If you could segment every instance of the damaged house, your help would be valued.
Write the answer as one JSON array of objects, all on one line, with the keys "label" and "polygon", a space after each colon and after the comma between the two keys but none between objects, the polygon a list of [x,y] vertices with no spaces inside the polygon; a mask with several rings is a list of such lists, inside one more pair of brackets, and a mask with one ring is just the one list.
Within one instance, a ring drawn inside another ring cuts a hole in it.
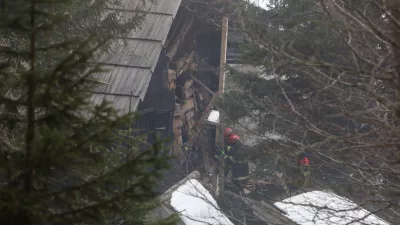
[{"label": "damaged house", "polygon": [[[216,112],[215,101],[219,93],[224,92],[225,74],[224,69],[226,64],[241,66],[247,62],[242,61],[238,52],[238,44],[244,40],[235,33],[233,25],[224,23],[221,27],[212,25],[198,16],[190,9],[196,7],[196,3],[184,0],[159,0],[152,4],[148,3],[144,5],[142,0],[122,0],[123,4],[122,8],[110,7],[110,10],[120,11],[122,20],[140,11],[148,14],[138,30],[133,30],[126,36],[117,38],[112,51],[99,60],[108,71],[97,75],[102,84],[95,89],[91,99],[94,104],[100,104],[105,100],[110,101],[120,113],[136,112],[142,116],[131,125],[138,134],[148,134],[147,139],[148,143],[154,143],[154,133],[163,140],[168,140],[163,148],[176,158],[172,162],[174,169],[166,174],[164,179],[160,184],[160,191],[165,193],[160,196],[162,204],[153,217],[162,218],[182,209],[172,203],[173,192],[184,186],[188,187],[187,181],[198,182],[207,193],[214,196],[219,206],[225,213],[219,216],[226,222],[222,224],[236,224],[245,220],[247,224],[297,224],[284,216],[285,212],[271,202],[242,197],[223,189],[224,177],[218,175],[218,166],[212,154],[216,144],[220,141],[220,119],[214,123],[206,122],[211,111]],[[243,205],[240,212],[230,209],[232,205]],[[186,220],[182,217],[182,224],[192,224]]]}]

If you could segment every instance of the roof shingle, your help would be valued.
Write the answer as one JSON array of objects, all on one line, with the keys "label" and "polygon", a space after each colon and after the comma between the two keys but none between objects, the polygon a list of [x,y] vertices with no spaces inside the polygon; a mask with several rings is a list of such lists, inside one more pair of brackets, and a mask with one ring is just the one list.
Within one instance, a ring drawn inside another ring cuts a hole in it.
[{"label": "roof shingle", "polygon": [[122,0],[123,7],[119,6],[110,5],[110,9],[121,11],[121,21],[131,17],[138,12],[138,7],[143,11],[148,11],[145,19],[137,30],[133,29],[126,36],[116,38],[111,47],[112,51],[100,58],[99,63],[103,64],[108,71],[97,74],[96,77],[101,83],[95,89],[91,100],[95,105],[100,104],[105,100],[112,102],[112,105],[122,114],[136,110],[140,101],[144,99],[152,76],[173,21],[182,0],[159,0],[154,4],[150,4],[142,5],[143,0]]}]

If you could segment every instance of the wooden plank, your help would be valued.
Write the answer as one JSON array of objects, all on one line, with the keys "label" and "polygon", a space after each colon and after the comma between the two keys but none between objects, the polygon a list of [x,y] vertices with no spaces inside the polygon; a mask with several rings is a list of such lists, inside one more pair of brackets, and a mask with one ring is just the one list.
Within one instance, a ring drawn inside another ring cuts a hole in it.
[{"label": "wooden plank", "polygon": [[112,43],[110,47],[111,51],[109,52],[107,56],[104,60],[105,63],[114,64],[118,64],[119,61],[121,57],[121,54],[123,42],[122,43],[121,39],[115,39]]},{"label": "wooden plank", "polygon": [[[147,37],[155,36],[155,34],[159,32],[159,31],[163,25],[162,21],[163,19],[163,15],[153,15],[149,18],[148,25],[149,23],[149,27],[148,31],[141,36],[140,37],[140,38],[145,39],[147,35]],[[148,39],[153,39],[151,38],[150,38]]]},{"label": "wooden plank", "polygon": [[151,39],[153,40],[154,33],[156,32],[162,19],[162,15],[147,14],[146,17],[146,29],[144,29],[139,32],[138,33],[136,37],[142,39]]},{"label": "wooden plank", "polygon": [[174,90],[176,88],[176,84],[173,80],[172,82],[169,82],[168,86],[169,90]]},{"label": "wooden plank", "polygon": [[212,95],[215,93],[211,90],[205,85],[203,83],[193,76],[191,76],[191,77],[194,82],[195,83],[203,87],[207,92],[208,93]]},{"label": "wooden plank", "polygon": [[122,78],[117,90],[116,91],[115,93],[120,94],[126,94],[130,95],[133,90],[132,89],[132,84],[127,82],[131,79],[131,81],[132,83],[137,72],[137,69],[135,68],[129,68],[129,70],[128,68],[124,74],[124,77]]},{"label": "wooden plank", "polygon": [[198,105],[197,100],[195,94],[195,89],[193,85],[192,88],[193,93],[194,105],[194,109],[197,113],[198,109]]},{"label": "wooden plank", "polygon": [[143,66],[144,61],[146,61],[144,57],[149,48],[155,44],[154,42],[140,40],[139,46],[135,51],[130,57],[130,62],[133,63],[128,65],[130,66]]},{"label": "wooden plank", "polygon": [[174,70],[169,69],[168,72],[168,80],[169,82],[174,81],[175,81],[177,77],[176,76],[176,71]]},{"label": "wooden plank", "polygon": [[149,61],[153,63],[151,67],[151,71],[154,72],[156,66],[161,52],[162,51],[162,47],[161,43],[157,43],[157,46],[152,53],[151,57],[149,57]]},{"label": "wooden plank", "polygon": [[151,74],[150,70],[146,69],[137,69],[137,73],[136,73],[133,81],[132,82],[132,89],[135,95],[136,95],[137,91],[140,87],[138,86],[142,83],[139,82],[143,79],[143,77],[151,76]]},{"label": "wooden plank", "polygon": [[185,39],[187,33],[191,27],[193,22],[193,17],[192,17],[188,20],[186,20],[186,21],[181,27],[177,35],[172,36],[171,38],[173,38],[173,42],[167,47],[169,47],[168,49],[167,56],[171,59],[173,59],[177,51]]},{"label": "wooden plank", "polygon": [[178,67],[177,71],[177,76],[179,76],[188,69],[189,66],[194,57],[195,54],[193,50],[186,58],[179,59],[177,64],[180,64],[176,66]]},{"label": "wooden plank", "polygon": [[113,73],[113,77],[110,80],[109,84],[105,91],[105,93],[115,93],[115,89],[116,90],[119,83],[123,75],[128,68],[124,67],[119,67],[118,71],[114,74]]},{"label": "wooden plank", "polygon": [[107,87],[109,83],[108,83],[111,77],[116,69],[114,66],[104,66],[101,68],[109,71],[102,72],[98,72],[100,73],[96,74],[94,79],[95,79],[101,82],[105,82],[103,83],[99,83],[94,90],[96,92],[104,92]]},{"label": "wooden plank", "polygon": [[155,25],[154,23],[153,30],[148,34],[154,37],[158,37],[157,40],[162,41],[163,36],[169,35],[167,34],[169,33],[165,31],[164,28],[166,25],[169,29],[168,23],[164,23],[167,22],[168,22],[167,19],[168,16],[170,19],[170,16],[160,15],[156,15],[157,17],[158,18],[154,20]]},{"label": "wooden plank", "polygon": [[193,86],[193,80],[191,79],[189,80],[187,80],[184,85],[183,88],[186,89],[187,89]]},{"label": "wooden plank", "polygon": [[184,99],[188,99],[192,97],[194,93],[194,91],[192,87],[188,87],[190,88],[186,89],[183,91]]},{"label": "wooden plank", "polygon": [[182,106],[179,104],[175,104],[175,107],[174,116],[178,116],[182,115]]},{"label": "wooden plank", "polygon": [[161,38],[161,44],[164,46],[166,46],[165,43],[168,37],[169,32],[171,27],[173,23],[173,19],[174,19],[173,17],[169,17],[164,21],[166,22],[165,26],[164,26],[161,28],[159,33],[157,34],[156,34],[158,38]]},{"label": "wooden plank", "polygon": [[[149,70],[139,70],[137,76],[139,80],[135,89],[133,90],[137,90],[134,93],[135,96],[139,95],[143,95],[142,98],[144,98],[145,93],[147,90],[146,84],[148,87],[148,83],[150,82],[152,74],[151,73]],[[135,81],[136,83],[136,79],[135,77]]]},{"label": "wooden plank", "polygon": [[150,70],[147,76],[143,78],[144,82],[141,87],[141,89],[138,95],[140,96],[141,100],[144,100],[145,97],[151,80],[152,76],[153,75],[151,71]]},{"label": "wooden plank", "polygon": [[222,23],[222,28],[221,47],[220,59],[219,76],[219,93],[223,93],[225,88],[225,71],[226,61],[227,41],[228,18],[224,17]]},{"label": "wooden plank", "polygon": [[141,67],[152,67],[154,59],[151,58],[153,54],[153,52],[157,51],[160,46],[159,47],[159,43],[155,42],[154,42],[150,44],[148,48],[144,54],[142,58],[142,60],[140,64]]},{"label": "wooden plank", "polygon": [[130,95],[132,91],[133,92],[135,91],[134,88],[135,84],[134,82],[137,75],[139,71],[139,69],[133,68],[132,69],[128,75],[128,78],[124,84],[123,82],[123,87],[120,93],[121,94],[125,94]]},{"label": "wooden plank", "polygon": [[185,102],[182,107],[183,112],[185,113],[189,110],[190,110],[194,108],[194,103],[193,96],[192,98],[186,99]]}]

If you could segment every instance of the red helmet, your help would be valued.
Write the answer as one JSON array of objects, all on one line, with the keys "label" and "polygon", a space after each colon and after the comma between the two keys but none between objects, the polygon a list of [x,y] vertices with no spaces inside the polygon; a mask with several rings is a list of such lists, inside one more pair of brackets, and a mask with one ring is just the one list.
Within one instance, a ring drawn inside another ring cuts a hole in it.
[{"label": "red helmet", "polygon": [[228,127],[226,129],[225,127],[224,134],[226,136],[228,136],[232,133],[232,129]]},{"label": "red helmet", "polygon": [[310,163],[307,157],[302,157],[304,158],[301,158],[298,162],[299,165],[309,165]]},{"label": "red helmet", "polygon": [[239,136],[235,134],[231,134],[229,137],[229,142],[232,142],[239,141],[240,137]]}]

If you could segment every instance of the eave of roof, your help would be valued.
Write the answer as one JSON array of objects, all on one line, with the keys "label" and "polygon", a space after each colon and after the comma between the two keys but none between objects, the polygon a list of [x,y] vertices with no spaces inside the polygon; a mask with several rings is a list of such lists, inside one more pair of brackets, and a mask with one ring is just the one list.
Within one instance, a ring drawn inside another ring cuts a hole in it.
[{"label": "eave of roof", "polygon": [[109,101],[112,105],[121,115],[136,110],[140,102],[145,96],[161,52],[164,46],[171,26],[182,0],[158,0],[155,4],[147,5],[143,8],[141,4],[142,0],[122,0],[122,5],[117,7],[109,7],[113,10],[117,10],[121,12],[121,20],[128,18],[137,13],[139,8],[144,11],[148,12],[139,29],[134,29],[125,36],[116,38],[112,45],[112,51],[101,57],[99,63],[103,64],[108,71],[97,75],[97,79],[102,82],[95,90],[90,100],[96,105],[100,104],[105,100]]}]

